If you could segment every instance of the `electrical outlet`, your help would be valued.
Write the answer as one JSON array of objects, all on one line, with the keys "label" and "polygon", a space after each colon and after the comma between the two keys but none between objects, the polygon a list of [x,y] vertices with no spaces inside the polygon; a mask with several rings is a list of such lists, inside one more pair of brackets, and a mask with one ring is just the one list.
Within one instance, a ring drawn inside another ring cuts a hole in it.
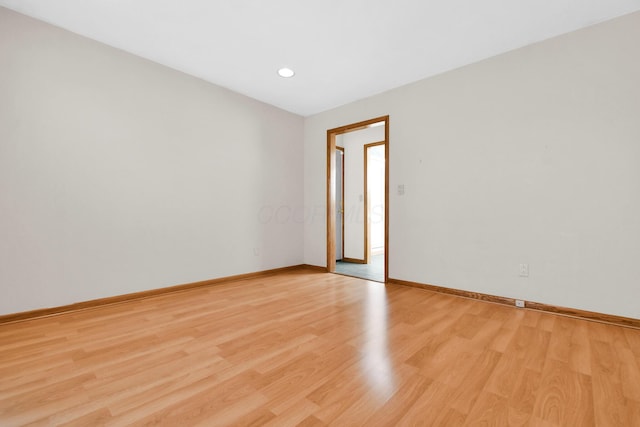
[{"label": "electrical outlet", "polygon": [[519,264],[519,276],[522,277],[528,277],[529,275],[529,265],[527,264]]},{"label": "electrical outlet", "polygon": [[524,308],[525,306],[525,302],[524,300],[520,300],[516,299],[515,302],[515,306],[519,308]]}]

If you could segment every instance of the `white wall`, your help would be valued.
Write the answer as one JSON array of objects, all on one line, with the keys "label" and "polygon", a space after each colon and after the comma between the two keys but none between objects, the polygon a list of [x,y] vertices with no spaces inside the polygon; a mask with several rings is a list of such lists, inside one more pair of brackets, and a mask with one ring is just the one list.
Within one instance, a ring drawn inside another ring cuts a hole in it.
[{"label": "white wall", "polygon": [[364,145],[370,143],[384,141],[385,135],[384,125],[376,127],[368,128],[343,134],[336,138],[337,145],[344,148],[344,165],[345,170],[344,189],[344,257],[360,260],[364,260],[365,249],[364,244]]},{"label": "white wall", "polygon": [[0,315],[302,263],[303,243],[303,183],[302,118],[139,58],[0,8]]},{"label": "white wall", "polygon": [[[640,318],[639,291],[640,261],[640,73],[640,12],[545,41],[305,119],[305,205],[321,209],[325,202],[325,130],[383,115],[390,114],[390,277],[618,315]],[[325,266],[325,222],[311,220],[305,224],[305,263]],[[518,263],[530,264],[530,278],[518,278]],[[406,195],[397,196],[397,185],[405,184]]]}]

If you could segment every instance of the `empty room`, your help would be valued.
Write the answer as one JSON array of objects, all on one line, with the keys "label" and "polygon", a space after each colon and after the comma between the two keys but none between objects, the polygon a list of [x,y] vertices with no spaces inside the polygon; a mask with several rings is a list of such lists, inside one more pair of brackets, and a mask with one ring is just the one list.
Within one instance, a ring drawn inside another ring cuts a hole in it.
[{"label": "empty room", "polygon": [[636,0],[482,1],[301,1],[287,0],[187,1],[0,0],[0,426],[466,426],[640,426],[640,3]]}]

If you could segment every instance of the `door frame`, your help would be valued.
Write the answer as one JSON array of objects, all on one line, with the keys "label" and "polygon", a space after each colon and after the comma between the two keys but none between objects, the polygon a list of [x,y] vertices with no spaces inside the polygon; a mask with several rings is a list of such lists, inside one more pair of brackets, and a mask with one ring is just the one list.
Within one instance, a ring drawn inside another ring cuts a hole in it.
[{"label": "door frame", "polygon": [[336,183],[336,163],[335,159],[336,151],[336,136],[366,128],[375,123],[384,122],[385,130],[385,175],[385,231],[384,278],[385,284],[388,280],[389,238],[389,115],[355,123],[340,127],[327,130],[327,170],[326,187],[327,203],[326,226],[327,258],[326,260],[328,272],[335,272],[336,266],[336,261],[335,257],[336,251],[335,225]]}]

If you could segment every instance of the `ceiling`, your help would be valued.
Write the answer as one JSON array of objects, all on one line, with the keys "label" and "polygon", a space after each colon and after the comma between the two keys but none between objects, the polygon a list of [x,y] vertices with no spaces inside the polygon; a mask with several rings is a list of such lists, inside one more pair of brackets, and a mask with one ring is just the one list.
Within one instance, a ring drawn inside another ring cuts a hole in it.
[{"label": "ceiling", "polygon": [[[307,116],[523,46],[625,14],[640,10],[640,0],[278,0],[0,0],[0,5],[162,64],[300,115]],[[284,66],[295,69],[294,78],[284,79],[277,75],[277,69]]]}]

